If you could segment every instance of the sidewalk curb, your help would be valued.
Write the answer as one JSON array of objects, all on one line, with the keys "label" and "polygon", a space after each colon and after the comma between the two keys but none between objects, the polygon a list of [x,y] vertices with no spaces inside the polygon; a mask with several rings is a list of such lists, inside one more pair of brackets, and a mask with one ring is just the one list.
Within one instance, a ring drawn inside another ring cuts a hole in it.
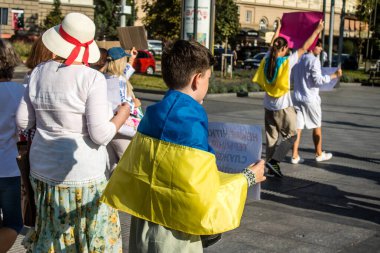
[{"label": "sidewalk curb", "polygon": [[362,86],[362,83],[344,83],[340,82],[338,88],[341,87],[358,87]]}]

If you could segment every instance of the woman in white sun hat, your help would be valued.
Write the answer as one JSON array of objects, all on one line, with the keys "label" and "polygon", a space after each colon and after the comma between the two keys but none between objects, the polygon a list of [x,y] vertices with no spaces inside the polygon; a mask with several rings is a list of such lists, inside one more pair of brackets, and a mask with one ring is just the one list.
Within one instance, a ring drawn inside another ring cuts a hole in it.
[{"label": "woman in white sun hat", "polygon": [[25,238],[23,244],[31,252],[122,252],[119,218],[117,211],[98,201],[107,183],[105,176],[107,154],[105,146],[113,137],[129,115],[130,111],[128,104],[121,104],[117,113],[110,121],[108,106],[106,81],[103,74],[88,67],[88,63],[95,63],[100,56],[98,48],[94,40],[95,26],[92,20],[80,13],[71,13],[66,15],[61,25],[53,27],[44,33],[42,38],[44,45],[55,55],[54,59],[38,65],[31,74],[29,83],[17,113],[17,124],[22,129],[27,129],[36,125],[36,132],[30,152],[31,180],[34,189],[37,208],[37,220],[35,226]]}]

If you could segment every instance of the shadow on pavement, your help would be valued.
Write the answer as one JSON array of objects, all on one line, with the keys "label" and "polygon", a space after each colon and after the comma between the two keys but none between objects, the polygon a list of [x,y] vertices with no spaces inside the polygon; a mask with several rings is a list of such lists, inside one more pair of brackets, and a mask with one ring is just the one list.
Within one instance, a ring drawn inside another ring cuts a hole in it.
[{"label": "shadow on pavement", "polygon": [[324,123],[336,124],[345,126],[349,126],[363,128],[376,129],[380,129],[380,127],[369,126],[365,125],[358,124],[350,122],[338,121],[329,121],[323,120]]},{"label": "shadow on pavement", "polygon": [[[278,194],[273,194],[266,192],[262,192],[261,197],[266,200],[268,200],[298,208],[313,210],[343,216],[364,220],[380,224],[380,217],[379,212],[372,209],[380,209],[379,205],[355,199],[356,198],[366,199],[380,201],[380,198],[339,190],[336,186],[321,183],[287,176],[282,179],[270,178],[264,183],[262,185],[262,189],[287,195],[283,197]],[[295,189],[294,185],[300,185]],[[294,186],[291,189],[288,185]]]}]

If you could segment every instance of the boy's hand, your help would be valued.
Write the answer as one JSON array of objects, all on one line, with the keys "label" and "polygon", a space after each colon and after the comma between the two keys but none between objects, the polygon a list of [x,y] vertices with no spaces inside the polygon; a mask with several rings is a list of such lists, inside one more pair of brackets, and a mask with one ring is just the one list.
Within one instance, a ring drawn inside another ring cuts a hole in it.
[{"label": "boy's hand", "polygon": [[339,79],[342,75],[342,70],[340,69],[338,69],[335,73]]},{"label": "boy's hand", "polygon": [[264,170],[265,164],[264,160],[261,160],[256,163],[250,165],[249,167],[254,174],[255,174],[256,182],[257,183],[258,183],[262,182],[266,180],[266,177],[264,175]]}]

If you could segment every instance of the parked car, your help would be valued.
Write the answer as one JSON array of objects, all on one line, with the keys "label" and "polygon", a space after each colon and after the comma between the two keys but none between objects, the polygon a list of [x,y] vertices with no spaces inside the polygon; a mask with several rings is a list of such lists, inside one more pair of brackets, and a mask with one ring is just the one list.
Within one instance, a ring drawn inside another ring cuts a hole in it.
[{"label": "parked car", "polygon": [[246,69],[255,69],[259,67],[261,61],[264,57],[267,54],[264,52],[260,52],[262,53],[258,53],[251,58],[247,58],[247,59],[243,61],[242,67]]},{"label": "parked car", "polygon": [[[346,54],[342,54],[341,57],[341,67],[342,69],[351,70],[357,70],[358,68],[358,62],[356,58],[352,55]],[[333,54],[331,67],[337,67],[338,65],[338,54]],[[326,66],[326,63],[325,64]]]},{"label": "parked car", "polygon": [[154,73],[156,69],[156,63],[154,58],[152,54],[147,50],[138,50],[138,52],[135,60],[133,64],[133,66],[136,72],[139,73],[144,73],[150,75],[154,74]]},{"label": "parked car", "polygon": [[154,56],[158,55],[162,55],[162,41],[158,40],[148,40],[148,51]]},{"label": "parked car", "polygon": [[252,59],[256,54],[269,51],[268,50],[268,47],[260,46],[255,47],[253,46],[244,46],[246,47],[241,47],[239,51],[237,51],[237,63],[238,67],[244,67],[244,61],[248,59]]}]

